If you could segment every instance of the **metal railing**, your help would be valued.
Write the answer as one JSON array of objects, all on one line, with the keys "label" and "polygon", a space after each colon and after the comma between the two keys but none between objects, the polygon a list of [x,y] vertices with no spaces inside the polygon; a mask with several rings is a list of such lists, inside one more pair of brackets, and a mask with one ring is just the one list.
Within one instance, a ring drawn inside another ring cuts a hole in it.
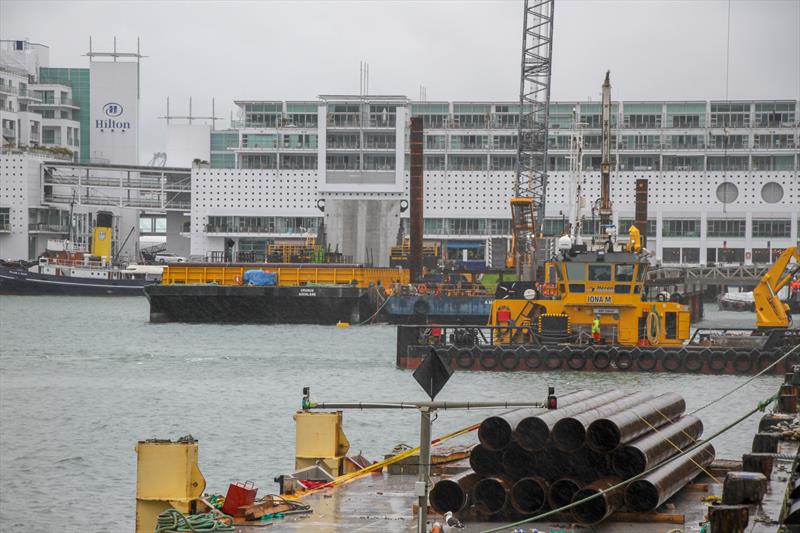
[{"label": "metal railing", "polygon": [[11,225],[8,223],[3,223],[1,224],[0,225],[0,232],[10,232],[11,230]]},{"label": "metal railing", "polygon": [[64,225],[44,223],[29,223],[29,231],[45,232],[52,233],[68,233],[68,226]]}]

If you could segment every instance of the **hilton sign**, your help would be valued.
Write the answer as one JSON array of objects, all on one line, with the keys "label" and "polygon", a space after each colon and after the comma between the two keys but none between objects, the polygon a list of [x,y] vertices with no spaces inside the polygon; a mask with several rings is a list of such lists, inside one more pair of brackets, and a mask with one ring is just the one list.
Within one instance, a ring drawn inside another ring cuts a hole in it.
[{"label": "hilton sign", "polygon": [[103,106],[103,113],[111,118],[95,120],[95,128],[102,129],[130,129],[131,125],[129,121],[116,120],[112,117],[118,117],[122,115],[124,110],[120,104],[112,102],[109,102]]}]

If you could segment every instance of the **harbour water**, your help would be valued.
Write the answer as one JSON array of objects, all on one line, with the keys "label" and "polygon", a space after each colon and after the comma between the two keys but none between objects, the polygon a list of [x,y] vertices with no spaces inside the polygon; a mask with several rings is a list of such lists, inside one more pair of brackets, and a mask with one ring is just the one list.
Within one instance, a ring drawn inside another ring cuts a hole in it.
[{"label": "harbour water", "polygon": [[[190,433],[200,441],[200,464],[211,491],[224,492],[232,480],[253,480],[263,493],[276,491],[275,476],[292,470],[294,442],[293,412],[300,406],[302,386],[310,386],[316,401],[393,400],[425,399],[410,372],[394,368],[395,328],[387,325],[358,327],[150,324],[145,298],[5,297],[0,298],[0,531],[131,531],[134,523],[136,441],[151,438],[176,438]],[[749,378],[742,376],[624,373],[597,374],[563,371],[547,373],[456,372],[438,399],[465,400],[542,399],[549,384],[561,392],[578,388],[673,391],[685,396],[690,412]],[[418,440],[418,416],[412,412],[345,412],[345,428],[353,453],[360,451],[376,460],[399,443],[414,445]],[[779,376],[762,377],[723,401],[699,413],[709,435],[777,390]],[[758,419],[756,415],[715,442],[719,457],[736,458],[749,448]],[[432,430],[435,437],[480,420],[486,411],[441,411]],[[719,312],[711,305],[704,325],[751,327],[754,319],[751,313]]]}]

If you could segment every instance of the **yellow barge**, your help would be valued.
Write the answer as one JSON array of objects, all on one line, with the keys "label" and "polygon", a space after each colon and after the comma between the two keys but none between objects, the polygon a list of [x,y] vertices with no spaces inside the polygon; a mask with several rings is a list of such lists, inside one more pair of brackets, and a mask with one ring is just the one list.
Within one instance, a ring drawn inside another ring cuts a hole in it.
[{"label": "yellow barge", "polygon": [[164,270],[161,284],[148,287],[145,292],[150,304],[150,322],[278,323],[296,323],[333,325],[341,322],[360,323],[374,316],[380,304],[379,288],[409,282],[409,270],[397,268],[368,268],[357,265],[283,264],[222,264],[203,264],[171,265]]}]

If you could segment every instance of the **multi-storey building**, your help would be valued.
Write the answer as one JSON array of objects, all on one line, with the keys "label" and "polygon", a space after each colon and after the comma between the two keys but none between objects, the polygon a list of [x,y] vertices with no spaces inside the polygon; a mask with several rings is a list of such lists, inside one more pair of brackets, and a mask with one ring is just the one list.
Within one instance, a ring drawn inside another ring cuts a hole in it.
[{"label": "multi-storey building", "polygon": [[40,71],[47,70],[49,51],[45,45],[23,41],[2,40],[0,44],[0,120],[2,124],[2,146],[56,149],[57,155],[78,158],[81,142],[81,126],[77,119],[80,107],[73,97],[71,85],[57,80],[41,80]]},{"label": "multi-storey building", "polygon": [[[317,101],[239,101],[240,117],[229,130],[211,132],[211,167],[193,173],[192,251],[201,255],[221,249],[223,240],[233,239],[241,251],[262,251],[267,243],[315,231],[324,216],[317,201],[334,197],[399,199],[408,195],[408,117],[421,115],[425,128],[425,239],[440,241],[448,258],[479,258],[495,264],[504,253],[510,225],[508,205],[516,162],[519,104],[511,102],[413,102],[398,96],[323,96]],[[664,263],[766,262],[773,253],[798,241],[800,108],[797,101],[615,102],[612,109],[612,192],[617,226],[624,232],[633,220],[633,187],[637,177],[649,180],[649,246]],[[575,122],[581,125],[584,141],[583,160],[586,206],[582,211],[588,233],[598,224],[590,207],[599,194],[600,104],[593,102],[555,102],[550,106],[549,175],[544,233],[559,234],[575,198],[570,198],[570,140]]]}]

